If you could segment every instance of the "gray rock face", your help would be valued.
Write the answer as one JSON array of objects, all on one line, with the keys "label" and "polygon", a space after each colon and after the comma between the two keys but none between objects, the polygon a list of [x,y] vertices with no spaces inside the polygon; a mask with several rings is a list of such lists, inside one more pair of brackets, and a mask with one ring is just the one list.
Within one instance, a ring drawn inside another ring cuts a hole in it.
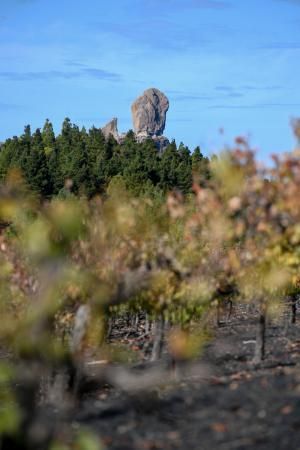
[{"label": "gray rock face", "polygon": [[164,136],[156,136],[158,137],[154,137],[153,139],[157,148],[160,154],[161,153],[162,153],[170,143],[170,141]]},{"label": "gray rock face", "polygon": [[165,136],[161,136],[153,135],[152,136],[142,133],[135,135],[136,141],[139,143],[141,143],[147,140],[147,139],[151,139],[154,141],[155,145],[159,152],[161,154],[170,143],[170,141]]},{"label": "gray rock face", "polygon": [[169,108],[169,102],[167,97],[160,91],[154,88],[150,88],[145,91],[142,96],[135,100],[131,107],[134,130],[137,136],[143,137],[162,136],[165,127],[166,119],[166,114]]},{"label": "gray rock face", "polygon": [[[160,91],[154,88],[147,89],[132,105],[131,108],[136,141],[140,143],[150,138],[153,140],[159,152],[162,153],[169,143],[169,141],[163,134],[166,121],[166,114],[169,108],[169,102],[167,97]],[[125,141],[126,134],[118,132],[118,122],[117,118],[114,118],[101,129],[106,140],[109,136],[113,136],[116,141],[121,144]]]},{"label": "gray rock face", "polygon": [[112,120],[105,125],[102,129],[105,139],[108,139],[111,134],[118,143],[119,141],[118,124],[118,120],[117,118],[113,118]]}]

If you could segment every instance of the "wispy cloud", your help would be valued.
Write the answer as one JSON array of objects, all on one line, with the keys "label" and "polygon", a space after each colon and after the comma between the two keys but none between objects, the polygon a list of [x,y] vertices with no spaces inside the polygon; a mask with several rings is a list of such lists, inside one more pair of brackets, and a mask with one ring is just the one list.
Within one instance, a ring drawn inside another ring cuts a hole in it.
[{"label": "wispy cloud", "polygon": [[300,0],[274,0],[278,2],[278,1],[281,2],[289,3],[293,5],[300,6]]},{"label": "wispy cloud", "polygon": [[80,78],[85,76],[102,80],[117,82],[121,80],[121,76],[119,74],[101,69],[91,68],[84,68],[84,67],[79,70],[75,71],[52,70],[46,71],[30,71],[26,72],[8,71],[4,71],[0,72],[0,79],[12,81],[29,81],[40,80],[49,81],[55,79],[71,79]]},{"label": "wispy cloud", "polygon": [[260,103],[256,104],[240,105],[230,105],[220,104],[212,105],[207,108],[211,109],[233,109],[237,110],[248,109],[260,109],[275,108],[296,107],[300,107],[300,103],[279,103],[273,102],[275,103]]},{"label": "wispy cloud", "polygon": [[177,102],[184,101],[189,101],[208,100],[213,100],[215,97],[207,95],[189,94],[179,94],[177,95],[170,95],[171,99]]},{"label": "wispy cloud", "polygon": [[280,90],[284,87],[283,86],[279,85],[268,85],[262,86],[256,85],[258,86],[250,85],[244,85],[239,88],[242,89],[246,91],[275,91]]},{"label": "wispy cloud", "polygon": [[233,88],[225,86],[224,87],[220,86],[221,89],[219,89],[220,93],[208,94],[204,94],[194,93],[179,91],[165,91],[170,97],[170,99],[177,102],[192,101],[209,101],[224,100],[243,97],[244,95],[243,93],[235,91]]},{"label": "wispy cloud", "polygon": [[229,98],[240,98],[244,96],[242,93],[236,92],[229,92],[228,95]]},{"label": "wispy cloud", "polygon": [[179,9],[200,8],[206,9],[223,10],[232,7],[232,2],[225,0],[184,0],[184,2],[181,0],[164,0],[163,2],[160,0],[146,0],[143,6],[148,7],[152,7],[159,4],[160,9],[173,8]]},{"label": "wispy cloud", "polygon": [[32,3],[39,1],[37,0],[4,0],[4,2],[7,1],[7,3],[23,4]]},{"label": "wispy cloud", "polygon": [[65,63],[66,66],[80,68],[84,68],[88,67],[87,65],[83,63],[76,60],[66,60]]},{"label": "wispy cloud", "polygon": [[6,103],[0,102],[0,111],[14,110],[18,110],[23,108],[23,106],[16,104]]},{"label": "wispy cloud", "polygon": [[40,0],[1,0],[1,6],[5,7],[7,5],[11,6],[12,5],[18,5],[23,6],[35,3],[36,3]]},{"label": "wispy cloud", "polygon": [[191,0],[190,2],[186,2],[191,4],[191,7],[203,8],[216,9],[226,9],[232,6],[231,2],[227,1],[207,0]]},{"label": "wispy cloud", "polygon": [[197,27],[187,27],[183,24],[176,23],[171,20],[160,18],[153,18],[152,16],[151,20],[136,21],[132,20],[125,22],[95,22],[90,25],[101,33],[120,37],[129,41],[135,45],[141,45],[152,49],[174,51],[185,51],[192,46],[200,42],[202,46],[210,41],[204,37],[204,33]]},{"label": "wispy cloud", "polygon": [[[159,51],[191,52],[196,47],[202,50],[209,45],[219,42],[220,38],[224,39],[234,35],[238,32],[238,26],[229,21],[225,20],[220,21],[216,14],[210,14],[209,19],[205,18],[208,11],[202,11],[203,8],[221,10],[225,10],[233,5],[228,1],[204,0],[138,0],[135,5],[135,9],[126,20],[121,19],[117,16],[111,20],[103,19],[93,21],[89,25],[89,32],[92,28],[94,36],[96,33],[101,35],[105,34],[114,37],[120,37],[127,40],[131,48],[142,47],[148,49]],[[127,43],[122,42],[124,49],[128,50]],[[197,16],[198,20],[194,20]]]},{"label": "wispy cloud", "polygon": [[107,71],[102,69],[90,68],[83,68],[78,74],[79,77],[81,74],[85,74],[89,76],[94,78],[112,81],[120,81],[121,78],[119,74]]},{"label": "wispy cloud", "polygon": [[269,50],[296,50],[300,49],[300,42],[275,42],[271,43],[267,43],[259,46],[258,49]]},{"label": "wispy cloud", "polygon": [[232,92],[235,88],[231,86],[223,85],[219,85],[215,87],[215,90],[223,92]]},{"label": "wispy cloud", "polygon": [[240,91],[246,92],[263,91],[263,92],[268,91],[276,91],[282,89],[282,86],[278,85],[266,85],[262,86],[256,85],[258,86],[252,85],[245,85],[237,86],[239,85],[234,86],[224,85],[218,85],[214,87],[216,91],[227,93],[229,95],[234,94],[234,96],[241,96]]}]

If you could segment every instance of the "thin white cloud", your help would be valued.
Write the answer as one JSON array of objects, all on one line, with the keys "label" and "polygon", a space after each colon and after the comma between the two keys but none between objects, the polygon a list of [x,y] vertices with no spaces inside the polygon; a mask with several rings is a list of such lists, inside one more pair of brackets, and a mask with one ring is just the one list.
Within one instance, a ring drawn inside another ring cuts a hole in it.
[{"label": "thin white cloud", "polygon": [[0,79],[3,79],[11,81],[22,81],[43,80],[47,81],[60,78],[65,79],[71,79],[78,78],[86,76],[102,80],[117,82],[121,80],[121,76],[119,74],[101,69],[93,68],[82,68],[82,69],[75,71],[52,70],[44,71],[30,71],[26,72],[8,71],[0,71]]},{"label": "thin white cloud", "polygon": [[292,5],[300,6],[300,0],[276,0],[278,3],[278,1],[281,2],[290,3]]},{"label": "thin white cloud", "polygon": [[269,43],[263,44],[258,47],[258,49],[269,50],[296,50],[300,49],[300,42],[272,42],[274,43]]},{"label": "thin white cloud", "polygon": [[17,104],[7,103],[0,102],[0,111],[15,110],[21,109],[23,108],[22,106]]},{"label": "thin white cloud", "polygon": [[144,4],[145,7],[149,7],[153,8],[155,5],[159,5],[160,9],[167,9],[174,8],[183,10],[192,8],[194,9],[198,8],[206,9],[223,10],[232,7],[232,2],[225,0],[183,0],[185,1],[179,0],[164,0],[163,2],[160,0],[147,0]]},{"label": "thin white cloud", "polygon": [[233,109],[237,110],[246,109],[256,109],[281,108],[300,107],[300,103],[280,103],[275,102],[273,103],[259,103],[255,104],[235,105],[230,105],[220,104],[212,105],[207,108],[211,109]]}]

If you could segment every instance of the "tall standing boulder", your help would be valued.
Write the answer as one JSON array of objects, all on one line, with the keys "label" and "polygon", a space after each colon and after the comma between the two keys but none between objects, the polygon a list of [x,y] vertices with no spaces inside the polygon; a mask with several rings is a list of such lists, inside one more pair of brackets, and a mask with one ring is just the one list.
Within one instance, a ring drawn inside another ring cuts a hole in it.
[{"label": "tall standing boulder", "polygon": [[131,107],[134,130],[137,137],[143,137],[162,136],[165,128],[166,118],[166,114],[169,108],[169,100],[162,92],[155,88],[150,88],[145,91],[142,96],[141,96],[135,100]]}]

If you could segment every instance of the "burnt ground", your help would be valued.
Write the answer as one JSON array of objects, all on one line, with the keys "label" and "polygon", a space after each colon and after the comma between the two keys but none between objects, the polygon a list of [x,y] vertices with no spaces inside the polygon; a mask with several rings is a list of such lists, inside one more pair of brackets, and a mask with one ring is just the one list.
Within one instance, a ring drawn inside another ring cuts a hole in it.
[{"label": "burnt ground", "polygon": [[[146,392],[120,390],[106,387],[91,394],[84,399],[73,423],[74,427],[91,427],[100,437],[106,449],[117,450],[184,449],[201,450],[239,450],[248,449],[271,450],[300,450],[300,317],[296,325],[288,324],[285,316],[280,322],[268,324],[265,362],[256,367],[252,363],[255,334],[255,317],[236,310],[233,318],[216,330],[215,336],[207,346],[193,370],[186,370],[186,374],[178,375],[178,382],[171,382],[173,377],[170,370],[164,373],[164,384],[159,387],[154,387]],[[137,365],[139,373],[147,372],[151,364],[146,363]],[[128,337],[128,332],[126,338],[129,345],[133,345],[139,334]],[[183,372],[179,366],[178,373]]]}]

